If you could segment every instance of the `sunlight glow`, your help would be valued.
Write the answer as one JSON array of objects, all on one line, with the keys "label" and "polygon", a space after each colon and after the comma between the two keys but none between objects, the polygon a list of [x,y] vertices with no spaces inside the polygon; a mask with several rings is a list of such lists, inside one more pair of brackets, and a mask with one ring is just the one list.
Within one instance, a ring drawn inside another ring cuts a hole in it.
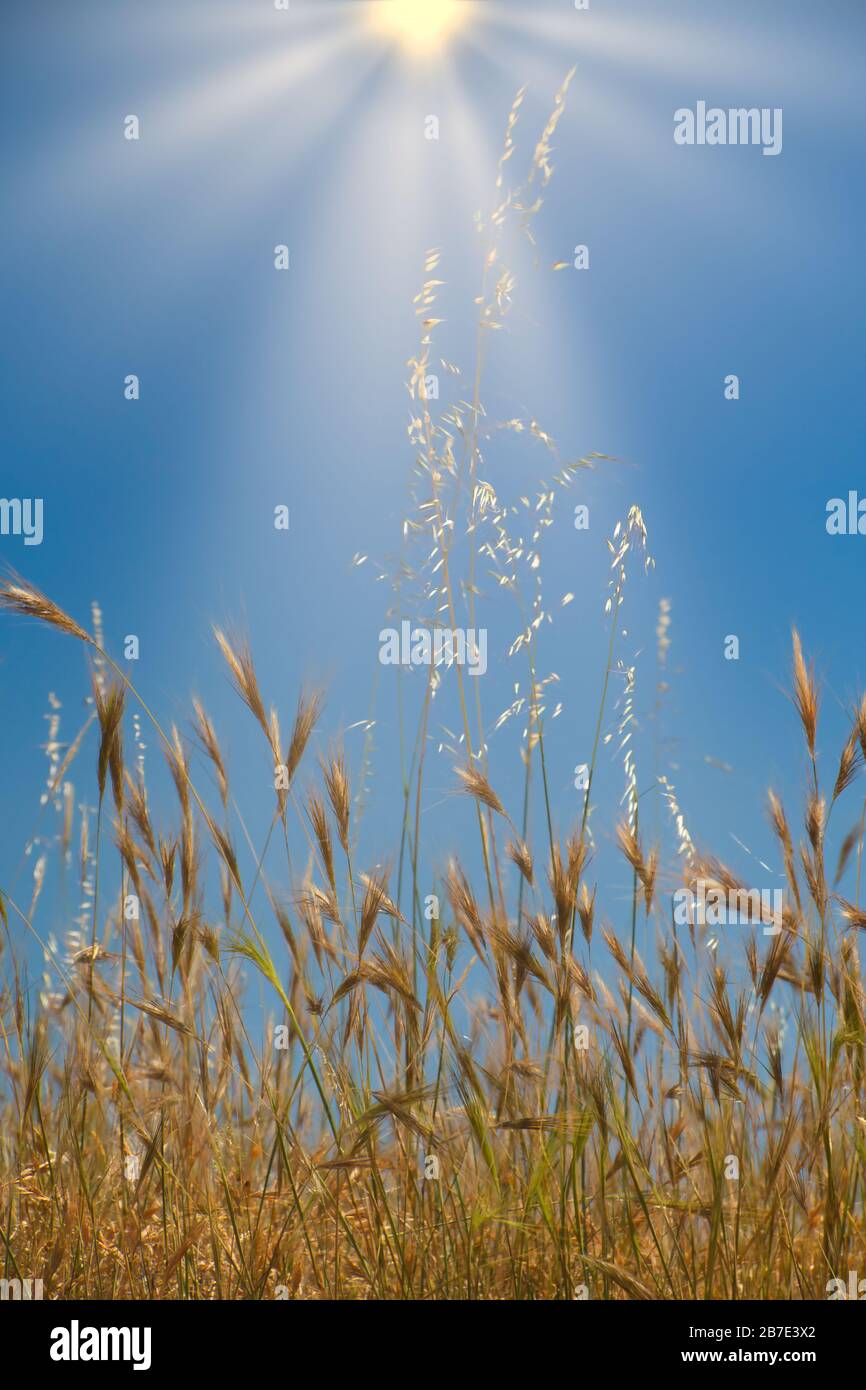
[{"label": "sunlight glow", "polygon": [[468,8],[468,0],[372,0],[370,11],[371,22],[380,32],[399,39],[409,51],[422,55],[437,50],[465,19]]}]

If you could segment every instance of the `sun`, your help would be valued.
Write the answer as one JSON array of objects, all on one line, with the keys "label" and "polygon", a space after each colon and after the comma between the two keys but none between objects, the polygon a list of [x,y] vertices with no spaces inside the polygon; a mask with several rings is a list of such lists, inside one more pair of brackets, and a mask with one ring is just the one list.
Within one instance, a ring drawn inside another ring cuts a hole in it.
[{"label": "sun", "polygon": [[441,48],[445,41],[465,20],[468,9],[468,0],[372,0],[370,8],[371,21],[376,29],[399,40],[407,50],[419,55],[428,54]]}]

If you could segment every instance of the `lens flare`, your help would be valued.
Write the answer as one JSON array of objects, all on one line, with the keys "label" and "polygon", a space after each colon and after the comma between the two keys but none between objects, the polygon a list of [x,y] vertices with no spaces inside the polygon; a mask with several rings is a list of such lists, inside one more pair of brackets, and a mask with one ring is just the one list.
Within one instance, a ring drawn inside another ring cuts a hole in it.
[{"label": "lens flare", "polygon": [[372,0],[370,8],[371,22],[379,32],[397,39],[411,52],[422,55],[437,51],[465,20],[468,9],[468,0]]}]

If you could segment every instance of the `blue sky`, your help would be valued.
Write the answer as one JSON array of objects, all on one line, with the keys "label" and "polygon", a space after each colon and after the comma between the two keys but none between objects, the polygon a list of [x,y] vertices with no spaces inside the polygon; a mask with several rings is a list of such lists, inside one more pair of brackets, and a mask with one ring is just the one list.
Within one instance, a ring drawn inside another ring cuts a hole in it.
[{"label": "blue sky", "polygon": [[[82,620],[98,598],[115,655],[129,632],[142,642],[134,678],[161,719],[189,729],[189,694],[201,694],[226,745],[237,802],[257,843],[268,829],[273,781],[265,744],[230,690],[209,632],[213,621],[248,629],[264,694],[288,726],[301,682],[318,678],[329,691],[320,747],[340,735],[356,771],[370,702],[388,593],[377,564],[398,553],[411,463],[405,364],[418,345],[412,305],[428,247],[441,248],[441,354],[471,374],[482,250],[472,216],[489,207],[507,113],[518,87],[528,85],[509,179],[526,166],[565,72],[578,65],[555,141],[555,174],[535,226],[538,253],[514,243],[515,308],[489,351],[482,396],[488,419],[536,418],[566,456],[615,455],[562,496],[543,567],[554,624],[544,635],[540,666],[557,673],[562,712],[547,731],[556,824],[565,833],[580,809],[572,769],[589,756],[605,656],[606,538],[633,502],[644,511],[655,572],[630,575],[619,655],[636,666],[638,786],[651,790],[657,764],[672,778],[693,836],[760,885],[744,846],[777,868],[763,809],[769,782],[794,804],[803,782],[801,739],[784,689],[794,622],[828,683],[819,744],[825,777],[833,779],[849,706],[866,679],[859,643],[866,539],[826,535],[826,501],[866,487],[862,464],[863,92],[857,69],[866,16],[856,0],[732,0],[722,10],[694,0],[593,0],[588,14],[566,1],[467,0],[471,20],[436,59],[411,58],[366,23],[364,3],[294,2],[286,15],[266,1],[81,0],[75,5],[6,3],[0,121],[7,202],[0,273],[3,306],[3,496],[44,499],[44,543],[0,537],[0,555]],[[73,642],[6,617],[0,627],[0,885],[21,884],[21,852],[38,818],[48,691],[62,702],[61,737],[71,738],[85,714],[85,662]],[[454,691],[446,682],[434,713],[424,817],[427,872],[456,852],[475,863],[472,817],[454,790],[453,759],[436,753],[440,724],[456,727]],[[399,760],[394,672],[379,667],[371,799],[362,840],[368,863],[397,855]],[[783,109],[784,146],[775,159],[755,147],[680,147],[673,141],[674,111],[697,104]],[[608,844],[624,781],[615,739],[603,754],[594,793],[600,900],[615,926],[624,913],[630,880]],[[483,443],[484,475],[511,500],[551,473],[540,446],[514,445],[492,429]],[[494,599],[482,696],[488,728],[512,696],[514,623]],[[491,780],[515,815],[520,803],[519,724],[491,739]],[[656,615],[661,597],[671,600],[671,653],[655,764]],[[154,804],[168,815],[171,804],[152,735],[146,759]],[[92,800],[93,743],[73,774],[77,798]],[[550,270],[580,244],[590,247],[590,270]],[[568,516],[575,502],[590,506],[590,531],[577,534]],[[290,532],[273,530],[273,506],[290,506]],[[273,270],[275,244],[290,246],[291,271]],[[673,844],[662,806],[654,814],[671,864]],[[48,891],[41,928],[63,929]],[[126,114],[140,116],[140,141],[122,139]],[[140,376],[141,400],[124,400],[124,376]],[[723,660],[725,635],[739,635],[740,661]],[[723,399],[727,374],[740,376],[740,400]],[[410,712],[424,693],[417,674],[407,681]],[[439,141],[423,137],[429,113],[440,119]]]}]

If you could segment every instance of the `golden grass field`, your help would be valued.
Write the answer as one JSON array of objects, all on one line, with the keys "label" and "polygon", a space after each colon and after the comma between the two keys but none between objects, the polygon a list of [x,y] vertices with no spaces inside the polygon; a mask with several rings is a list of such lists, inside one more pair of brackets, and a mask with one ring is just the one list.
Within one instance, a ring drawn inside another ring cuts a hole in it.
[{"label": "golden grass field", "polygon": [[[200,700],[190,708],[190,738],[163,726],[95,634],[17,575],[2,583],[0,607],[84,646],[92,672],[91,712],[83,731],[52,760],[46,815],[59,806],[59,850],[86,910],[75,935],[45,907],[38,864],[29,901],[0,885],[0,1250],[3,1278],[42,1278],[47,1298],[230,1299],[592,1299],[825,1298],[828,1280],[866,1266],[863,1220],[866,1023],[857,931],[866,924],[859,897],[866,802],[838,827],[866,756],[866,699],[850,713],[850,730],[825,786],[819,776],[819,686],[794,634],[791,698],[802,728],[805,804],[795,816],[770,792],[767,811],[787,880],[783,930],[740,929],[737,982],[720,966],[706,927],[676,925],[671,889],[700,879],[728,890],[744,886],[691,838],[671,781],[659,779],[677,845],[669,864],[640,828],[634,755],[626,751],[623,818],[602,826],[591,804],[592,777],[611,730],[624,739],[634,721],[635,674],[616,649],[628,566],[648,564],[644,521],[636,505],[611,539],[608,666],[594,675],[600,696],[588,785],[564,834],[557,832],[544,754],[552,691],[539,666],[546,609],[537,560],[559,491],[598,458],[564,464],[537,421],[503,422],[550,452],[553,481],[540,483],[538,505],[505,505],[482,473],[483,368],[487,342],[509,310],[515,280],[503,262],[501,232],[507,223],[530,235],[552,172],[552,141],[565,104],[566,81],[519,190],[505,191],[523,96],[511,110],[486,243],[470,395],[434,418],[424,385],[434,354],[439,253],[431,253],[417,302],[421,346],[410,364],[414,504],[407,518],[393,610],[434,623],[475,625],[490,580],[514,596],[521,619],[511,658],[520,664],[524,797],[516,808],[500,800],[478,683],[431,665],[408,746],[389,869],[357,862],[364,767],[351,776],[343,753],[322,743],[321,694],[302,692],[288,737],[260,691],[253,657],[242,639],[215,632],[232,681],[282,778],[275,779],[267,842],[247,855],[219,735]],[[422,873],[421,814],[433,706],[446,680],[458,703],[461,741],[452,781],[478,812],[472,871],[456,858],[438,867],[438,916]],[[139,723],[167,762],[178,803],[169,824],[155,824],[136,747]],[[594,879],[594,846],[605,836],[626,856],[632,901],[605,906]],[[71,775],[96,780],[97,815],[77,817]],[[34,992],[23,955],[46,951],[45,989]],[[243,999],[264,989],[269,1021],[252,1026]],[[278,853],[292,891],[277,892],[267,866]],[[671,613],[663,601],[657,638],[663,665]],[[791,1023],[783,1040],[774,1004],[781,999]],[[837,888],[854,880],[853,902]]]}]

